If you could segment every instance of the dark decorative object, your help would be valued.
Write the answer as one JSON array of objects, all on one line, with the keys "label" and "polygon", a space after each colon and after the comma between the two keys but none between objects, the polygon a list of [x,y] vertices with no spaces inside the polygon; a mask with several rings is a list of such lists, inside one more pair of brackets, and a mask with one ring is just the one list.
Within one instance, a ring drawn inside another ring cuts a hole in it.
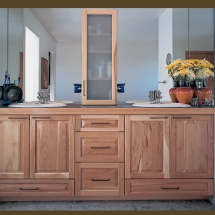
[{"label": "dark decorative object", "polygon": [[46,59],[42,57],[41,60],[41,89],[48,89],[48,60],[46,60]]}]

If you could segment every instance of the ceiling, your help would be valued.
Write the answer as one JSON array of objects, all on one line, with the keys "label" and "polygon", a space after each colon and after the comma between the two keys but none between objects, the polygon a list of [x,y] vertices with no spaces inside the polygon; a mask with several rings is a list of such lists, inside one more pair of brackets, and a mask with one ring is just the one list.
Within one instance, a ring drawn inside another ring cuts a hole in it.
[{"label": "ceiling", "polygon": [[[118,41],[154,41],[158,39],[158,19],[161,14],[167,9],[165,8],[110,8],[118,10]],[[29,8],[36,17],[43,25],[56,41],[62,42],[64,41],[81,40],[82,28],[82,10],[85,8]]]}]

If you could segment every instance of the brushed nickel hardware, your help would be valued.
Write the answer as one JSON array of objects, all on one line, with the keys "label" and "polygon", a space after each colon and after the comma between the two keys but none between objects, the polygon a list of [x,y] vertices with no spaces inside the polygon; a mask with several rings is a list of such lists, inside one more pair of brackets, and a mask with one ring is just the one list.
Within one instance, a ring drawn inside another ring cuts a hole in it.
[{"label": "brushed nickel hardware", "polygon": [[193,117],[172,117],[175,119],[191,119]]},{"label": "brushed nickel hardware", "polygon": [[91,148],[94,149],[107,149],[111,147],[109,146],[94,147],[92,146]]},{"label": "brushed nickel hardware", "polygon": [[165,190],[166,189],[180,189],[180,187],[161,187],[161,189]]},{"label": "brushed nickel hardware", "polygon": [[91,179],[91,181],[110,181],[110,179]]},{"label": "brushed nickel hardware", "polygon": [[91,124],[111,124],[108,122],[91,122]]},{"label": "brushed nickel hardware", "polygon": [[84,79],[83,84],[83,96],[86,96],[85,89],[86,91],[86,85],[85,87],[86,81]]},{"label": "brushed nickel hardware", "polygon": [[8,117],[8,119],[28,119],[28,117]]},{"label": "brushed nickel hardware", "polygon": [[20,188],[20,190],[39,190],[39,188]]},{"label": "brushed nickel hardware", "polygon": [[50,119],[52,117],[31,117],[34,119]]},{"label": "brushed nickel hardware", "polygon": [[166,119],[170,117],[168,117],[148,117],[151,119]]}]

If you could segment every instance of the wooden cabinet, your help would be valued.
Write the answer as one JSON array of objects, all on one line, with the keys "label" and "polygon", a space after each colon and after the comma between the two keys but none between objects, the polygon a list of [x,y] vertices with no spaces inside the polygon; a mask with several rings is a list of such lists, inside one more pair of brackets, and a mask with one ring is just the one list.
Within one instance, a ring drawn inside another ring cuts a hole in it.
[{"label": "wooden cabinet", "polygon": [[124,132],[76,132],[75,137],[75,147],[76,151],[75,156],[75,162],[124,162]]},{"label": "wooden cabinet", "polygon": [[126,115],[125,118],[125,175],[126,179],[137,178],[169,178],[169,115]]},{"label": "wooden cabinet", "polygon": [[30,178],[41,179],[49,178],[50,179],[67,179],[74,178],[74,136],[73,117],[68,115],[40,115],[32,115],[30,118]]},{"label": "wooden cabinet", "polygon": [[148,198],[149,199],[155,197],[160,198],[165,195],[167,199],[178,198],[178,196],[185,196],[187,197],[192,196],[194,197],[200,195],[208,196],[212,196],[214,191],[213,190],[213,180],[209,179],[133,179],[129,180],[126,180],[125,191],[125,195],[128,196],[147,196]]},{"label": "wooden cabinet", "polygon": [[0,118],[0,179],[25,179],[29,177],[29,115],[1,115]]},{"label": "wooden cabinet", "polygon": [[214,194],[214,115],[184,115],[180,114],[170,115],[149,115],[89,114],[70,115],[64,114],[39,115],[35,113],[31,115],[0,115],[0,195],[2,200],[31,198],[32,201],[40,198],[54,200],[58,199],[65,200],[87,200],[92,199],[111,200],[116,199],[120,200],[157,199],[196,199],[207,198]]},{"label": "wooden cabinet", "polygon": [[[58,180],[60,179],[54,180],[31,180],[28,179],[24,180],[10,180],[4,181],[0,183],[0,196],[18,196],[20,197],[24,196],[51,197],[55,196],[59,197],[64,196],[74,196],[74,180]],[[37,200],[39,200],[38,197]]]},{"label": "wooden cabinet", "polygon": [[75,172],[76,177],[75,184],[75,194],[78,196],[117,196],[124,195],[124,164],[122,163],[76,163],[75,166],[76,171]]},{"label": "wooden cabinet", "polygon": [[75,130],[78,131],[124,131],[124,116],[122,115],[77,115],[76,118],[76,126]]},{"label": "wooden cabinet", "polygon": [[75,185],[75,195],[80,196],[119,196],[124,195],[124,115],[77,115],[75,118]]},{"label": "wooden cabinet", "polygon": [[190,196],[212,196],[214,193],[213,177],[214,179],[214,116],[212,115],[151,115],[125,115],[125,122],[125,196],[141,196],[144,198],[149,195],[149,199],[155,195],[164,198],[179,198],[183,196],[189,197]]},{"label": "wooden cabinet", "polygon": [[171,131],[170,135],[171,139],[170,150],[170,178],[214,178],[214,119],[213,115],[173,115],[171,118]]},{"label": "wooden cabinet", "polygon": [[117,103],[116,92],[117,94],[117,10],[83,10],[82,13],[82,105],[98,105],[103,104],[112,105]]}]

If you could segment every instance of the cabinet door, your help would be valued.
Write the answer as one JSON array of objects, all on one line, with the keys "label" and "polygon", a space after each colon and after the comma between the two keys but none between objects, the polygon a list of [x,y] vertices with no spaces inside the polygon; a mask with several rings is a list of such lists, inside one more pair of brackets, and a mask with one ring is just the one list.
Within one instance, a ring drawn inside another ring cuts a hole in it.
[{"label": "cabinet door", "polygon": [[82,104],[116,104],[116,95],[117,77],[116,73],[117,65],[116,67],[117,47],[117,10],[83,10],[82,17],[82,82]]},{"label": "cabinet door", "polygon": [[214,126],[213,115],[193,115],[189,116],[185,115],[184,116],[178,115],[173,115],[171,120],[171,124],[170,161],[170,174],[171,178],[214,178],[213,168],[214,169]]},{"label": "cabinet door", "polygon": [[11,115],[9,116],[0,116],[0,179],[24,179],[29,178],[29,116],[25,115]]},{"label": "cabinet door", "polygon": [[46,178],[68,178],[74,178],[74,139],[74,135],[73,116],[42,116],[32,115],[30,118],[31,127],[30,134],[30,178],[37,178],[41,179]]},{"label": "cabinet door", "polygon": [[151,116],[143,115],[126,115],[125,118],[125,175],[127,179],[134,178],[169,178],[169,116],[165,115],[149,115]]}]

